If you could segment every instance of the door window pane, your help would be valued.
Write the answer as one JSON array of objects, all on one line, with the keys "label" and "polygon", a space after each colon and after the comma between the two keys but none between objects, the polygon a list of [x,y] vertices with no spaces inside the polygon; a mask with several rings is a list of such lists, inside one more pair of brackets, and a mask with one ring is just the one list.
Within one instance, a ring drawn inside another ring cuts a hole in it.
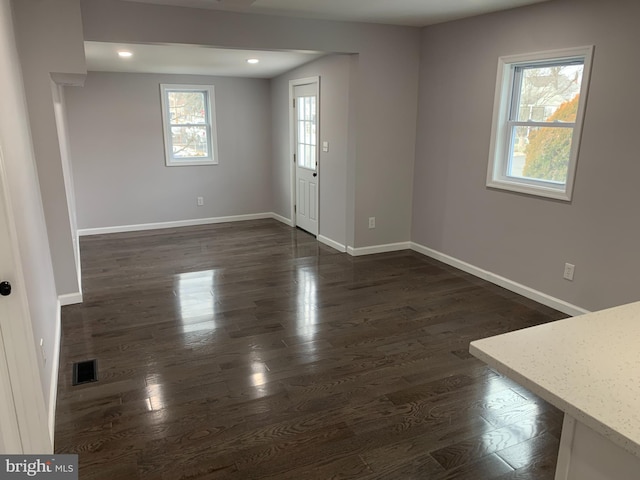
[{"label": "door window pane", "polygon": [[297,107],[297,161],[299,166],[308,169],[315,170],[316,166],[317,125],[316,124],[316,110],[317,104],[315,95],[307,97],[297,97],[296,103]]}]

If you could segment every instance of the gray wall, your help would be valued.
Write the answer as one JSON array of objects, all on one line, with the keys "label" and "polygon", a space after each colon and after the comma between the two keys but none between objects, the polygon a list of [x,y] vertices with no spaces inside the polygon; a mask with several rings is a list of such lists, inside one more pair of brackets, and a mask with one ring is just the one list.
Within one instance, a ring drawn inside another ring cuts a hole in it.
[{"label": "gray wall", "polygon": [[329,142],[329,152],[320,152],[319,165],[319,234],[343,245],[347,245],[347,181],[348,145],[349,135],[356,131],[349,123],[349,89],[351,62],[351,55],[331,55],[310,63],[271,80],[273,157],[273,207],[275,212],[287,218],[291,217],[291,168],[289,128],[289,81],[314,76],[320,76],[320,142],[325,141]]},{"label": "gray wall", "polygon": [[58,295],[79,293],[79,288],[74,253],[73,234],[69,214],[54,109],[51,74],[55,73],[80,75],[86,74],[79,0],[21,0],[12,2],[16,27],[16,36],[25,85],[33,143],[39,176],[44,209]]},{"label": "gray wall", "polygon": [[[42,391],[41,398],[30,398],[30,402],[41,402],[41,408],[48,409],[52,401],[50,394],[52,385],[56,385],[53,376],[57,371],[55,347],[59,333],[57,329],[57,296],[48,239],[31,139],[25,96],[12,22],[11,10],[8,0],[1,0],[0,5],[0,90],[2,94],[2,108],[0,112],[0,147],[2,151],[2,164],[8,187],[8,196],[14,211],[15,231],[19,248],[19,261],[24,279],[24,285],[15,282],[14,287],[17,296],[26,295],[31,326],[25,326],[24,330],[33,334],[31,349],[25,353],[25,358],[30,358],[39,370],[39,378],[32,379]],[[22,346],[22,339],[8,337],[9,331],[4,331],[4,341]],[[39,353],[39,341],[42,337],[44,341],[44,352],[48,360],[46,364]],[[35,421],[39,421],[43,412],[34,409],[28,413]],[[4,199],[0,199],[0,208],[4,208]],[[51,451],[51,445],[47,445],[45,451]],[[12,269],[3,270],[3,275]],[[46,447],[41,445],[40,452]],[[17,322],[21,319],[10,319]],[[39,440],[33,437],[32,442]]]},{"label": "gray wall", "polygon": [[[66,88],[66,96],[79,228],[112,227],[267,212],[271,211],[271,160],[269,80],[176,75],[108,73],[89,72],[84,88]],[[165,167],[159,84],[162,83],[214,85],[218,138],[219,165]],[[203,196],[206,204],[200,208],[196,205],[196,196]]]},{"label": "gray wall", "polygon": [[[589,310],[594,310],[639,299],[640,269],[638,207],[640,203],[638,144],[640,91],[637,87],[640,70],[638,61],[640,3],[633,0],[598,1],[594,0],[557,0],[538,5],[440,25],[423,29],[417,151],[414,182],[412,240]],[[573,200],[568,203],[485,188],[494,92],[498,57],[503,55],[595,44],[594,62]],[[575,280],[571,282],[562,279],[564,262],[576,264]]]},{"label": "gray wall", "polygon": [[[417,28],[289,18],[143,4],[110,0],[82,0],[82,11],[85,39],[91,41],[195,44],[242,48],[314,50],[337,53],[359,53],[357,73],[351,91],[355,96],[356,118],[354,175],[354,230],[347,235],[353,238],[356,247],[406,241],[410,235],[411,186],[415,151],[420,34]],[[369,230],[367,220],[369,216],[377,216],[377,229]]]}]

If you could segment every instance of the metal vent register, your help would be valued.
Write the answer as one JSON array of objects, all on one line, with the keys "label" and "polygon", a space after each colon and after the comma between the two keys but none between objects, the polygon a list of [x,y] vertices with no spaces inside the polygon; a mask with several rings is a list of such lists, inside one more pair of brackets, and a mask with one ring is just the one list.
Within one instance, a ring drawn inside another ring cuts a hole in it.
[{"label": "metal vent register", "polygon": [[98,360],[94,359],[81,362],[73,363],[73,380],[72,385],[74,386],[97,381],[97,361]]}]

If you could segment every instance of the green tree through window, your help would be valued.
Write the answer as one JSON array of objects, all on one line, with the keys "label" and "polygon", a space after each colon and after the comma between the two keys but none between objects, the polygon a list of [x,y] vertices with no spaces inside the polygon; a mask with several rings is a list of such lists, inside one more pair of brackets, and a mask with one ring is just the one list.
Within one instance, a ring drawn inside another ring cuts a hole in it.
[{"label": "green tree through window", "polygon": [[[532,131],[529,136],[529,142],[525,150],[526,157],[523,173],[525,177],[544,179],[549,181],[566,182],[573,133],[573,129],[554,127],[544,127]],[[569,101],[563,103],[551,116],[546,119],[547,122],[575,122],[579,103],[579,94]]]}]

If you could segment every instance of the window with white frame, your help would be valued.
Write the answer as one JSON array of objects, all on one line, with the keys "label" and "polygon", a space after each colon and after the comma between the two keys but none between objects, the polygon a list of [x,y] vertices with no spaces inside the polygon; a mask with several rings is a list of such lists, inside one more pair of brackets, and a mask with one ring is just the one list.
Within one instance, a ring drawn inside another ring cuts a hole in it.
[{"label": "window with white frame", "polygon": [[208,165],[218,163],[215,115],[214,87],[203,85],[181,85],[161,84],[161,102],[164,131],[165,159],[167,166]]},{"label": "window with white frame", "polygon": [[499,59],[489,164],[486,186],[564,200],[571,200],[586,100],[593,47],[576,48],[504,57]]}]

